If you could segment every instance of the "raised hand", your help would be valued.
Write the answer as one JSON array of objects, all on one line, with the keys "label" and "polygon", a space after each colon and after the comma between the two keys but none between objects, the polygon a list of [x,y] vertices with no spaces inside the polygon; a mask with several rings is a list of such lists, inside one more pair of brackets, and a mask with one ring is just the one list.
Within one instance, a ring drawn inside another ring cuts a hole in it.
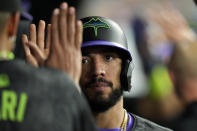
[{"label": "raised hand", "polygon": [[22,41],[24,48],[26,56],[26,60],[30,63],[37,67],[41,65],[43,65],[47,67],[59,69],[66,72],[77,85],[78,85],[81,73],[81,61],[82,57],[81,53],[82,33],[83,32],[82,23],[80,20],[76,21],[75,8],[73,7],[68,7],[67,3],[62,3],[60,9],[55,9],[53,12],[51,20],[51,25],[48,25],[46,43],[44,39],[45,35],[44,29],[45,31],[45,23],[44,21],[40,21],[38,28],[38,32],[36,32],[36,28],[34,24],[33,23],[30,27],[30,38],[28,39],[26,35],[22,35]]},{"label": "raised hand", "polygon": [[151,18],[162,28],[166,35],[169,39],[176,43],[191,42],[196,40],[196,37],[194,32],[192,31],[183,15],[174,7],[168,3],[163,5],[164,6],[158,5],[148,10],[149,19],[150,18]]},{"label": "raised hand", "polygon": [[75,8],[71,7],[70,7],[65,3],[61,4],[61,5],[60,9],[55,9],[52,15],[51,22],[51,44],[50,53],[48,58],[46,61],[46,66],[58,69],[60,69],[66,72],[74,81],[78,85],[79,81],[81,73],[81,61],[82,57],[81,53],[82,33],[82,22],[80,21],[76,21],[75,10]]},{"label": "raised hand", "polygon": [[26,57],[26,61],[31,64],[35,66],[35,67],[42,66],[43,66],[45,61],[48,57],[50,48],[50,44],[51,30],[51,25],[48,25],[47,30],[47,34],[46,43],[45,40],[45,22],[41,20],[40,21],[38,27],[38,32],[36,32],[36,26],[33,24],[30,25],[30,38],[28,39],[27,35],[22,35],[22,42],[24,49]]}]

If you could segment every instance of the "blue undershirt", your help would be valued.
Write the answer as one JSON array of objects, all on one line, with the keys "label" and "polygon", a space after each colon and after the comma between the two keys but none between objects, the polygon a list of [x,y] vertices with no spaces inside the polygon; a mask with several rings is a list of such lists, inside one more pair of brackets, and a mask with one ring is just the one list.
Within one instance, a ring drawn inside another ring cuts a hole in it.
[{"label": "blue undershirt", "polygon": [[[128,131],[132,128],[133,122],[133,117],[128,113],[127,113],[129,117],[129,122],[128,120],[126,131]],[[121,131],[121,128],[117,128],[107,129],[99,128],[99,131]]]}]

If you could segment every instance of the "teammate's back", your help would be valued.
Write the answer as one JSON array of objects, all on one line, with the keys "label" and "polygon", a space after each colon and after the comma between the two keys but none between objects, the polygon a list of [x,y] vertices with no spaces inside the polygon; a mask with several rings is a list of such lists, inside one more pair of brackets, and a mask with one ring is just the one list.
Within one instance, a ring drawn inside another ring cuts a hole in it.
[{"label": "teammate's back", "polygon": [[0,99],[1,97],[0,108],[1,112],[0,119],[0,130],[7,131],[30,131],[45,130],[49,131],[60,130],[74,130],[78,131],[83,130],[94,130],[95,128],[92,120],[88,106],[82,95],[80,95],[75,86],[68,76],[63,72],[57,70],[42,68],[35,68],[31,66],[20,60],[15,60],[11,61],[0,61]]}]

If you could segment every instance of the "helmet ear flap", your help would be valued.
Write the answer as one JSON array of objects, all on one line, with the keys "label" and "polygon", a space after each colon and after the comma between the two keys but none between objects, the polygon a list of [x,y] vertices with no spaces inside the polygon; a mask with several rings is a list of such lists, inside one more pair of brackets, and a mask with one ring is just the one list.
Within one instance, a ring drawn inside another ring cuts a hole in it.
[{"label": "helmet ear flap", "polygon": [[123,63],[121,74],[121,85],[124,91],[130,91],[131,87],[132,87],[131,83],[132,73],[134,66],[133,62],[129,60],[125,60]]}]

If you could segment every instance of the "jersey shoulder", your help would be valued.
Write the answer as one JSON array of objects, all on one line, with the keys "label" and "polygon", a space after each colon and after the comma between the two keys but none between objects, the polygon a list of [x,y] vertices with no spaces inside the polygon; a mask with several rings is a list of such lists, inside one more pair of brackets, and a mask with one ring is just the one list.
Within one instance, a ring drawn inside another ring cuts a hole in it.
[{"label": "jersey shoulder", "polygon": [[134,120],[134,124],[132,129],[135,128],[135,131],[145,131],[143,130],[150,131],[172,131],[171,129],[161,126],[151,121],[141,117],[134,114],[130,114],[133,116]]}]

